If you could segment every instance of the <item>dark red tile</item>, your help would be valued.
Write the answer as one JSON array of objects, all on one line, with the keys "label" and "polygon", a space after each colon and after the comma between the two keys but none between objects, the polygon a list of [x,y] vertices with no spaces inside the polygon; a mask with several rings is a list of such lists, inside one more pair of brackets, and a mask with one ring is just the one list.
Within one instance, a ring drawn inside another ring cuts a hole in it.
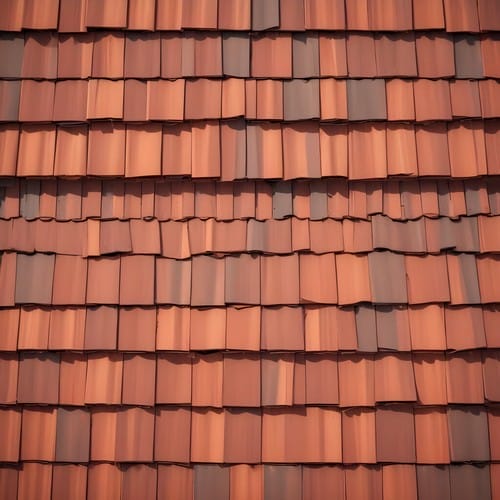
[{"label": "dark red tile", "polygon": [[396,407],[382,407],[377,409],[376,416],[377,462],[383,462],[414,463],[416,459],[414,421],[413,411],[406,408]]},{"label": "dark red tile", "polygon": [[84,345],[86,350],[97,350],[99,349],[112,350],[116,349],[117,344],[118,312],[116,307],[103,306],[99,307],[86,307],[85,341]]},{"label": "dark red tile", "polygon": [[450,486],[449,471],[447,466],[421,465],[417,467],[417,483],[419,496],[420,495],[431,500],[450,500]]},{"label": "dark red tile", "polygon": [[350,467],[345,469],[346,489],[346,500],[354,500],[360,498],[365,498],[371,500],[380,500],[383,498],[382,479],[382,467],[380,466],[371,467],[369,466],[360,465],[355,467]]},{"label": "dark red tile", "polygon": [[487,499],[491,498],[491,487],[489,465],[480,465],[465,464],[461,465],[450,465],[450,478],[451,498],[460,500],[464,500],[471,496],[483,497]]},{"label": "dark red tile", "polygon": [[72,464],[56,464],[53,466],[52,485],[52,500],[62,500],[69,497],[78,500],[86,500],[87,484],[87,466]]}]

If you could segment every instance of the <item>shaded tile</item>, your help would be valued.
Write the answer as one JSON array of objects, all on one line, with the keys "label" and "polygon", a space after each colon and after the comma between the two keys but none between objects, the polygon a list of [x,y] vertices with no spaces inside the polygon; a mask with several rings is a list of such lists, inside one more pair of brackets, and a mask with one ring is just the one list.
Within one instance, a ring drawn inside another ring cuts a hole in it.
[{"label": "shaded tile", "polygon": [[415,44],[415,34],[397,35],[380,35],[375,38],[375,51],[377,67],[377,76],[417,76]]},{"label": "shaded tile", "polygon": [[116,307],[103,306],[99,307],[86,307],[85,341],[84,345],[86,350],[97,350],[99,349],[112,350],[116,349],[117,344],[117,340],[118,311]]},{"label": "shaded tile", "polygon": [[59,462],[88,462],[89,458],[90,436],[90,411],[81,409],[73,409],[57,408],[57,424],[56,437],[55,460]]},{"label": "shaded tile", "polygon": [[[151,34],[145,35],[128,33],[125,39],[124,64],[124,78],[154,78],[160,76],[160,38],[159,34]],[[144,1],[141,6],[145,11]],[[146,52],[149,57],[143,57]],[[129,10],[129,17],[132,11]],[[129,29],[133,27],[129,26]]]},{"label": "shaded tile", "polygon": [[410,465],[395,464],[393,465],[387,465],[383,466],[383,490],[384,498],[404,498],[417,500],[417,483],[415,465]]},{"label": "shaded tile", "polygon": [[347,410],[342,413],[343,463],[376,463],[375,431],[375,411],[371,409],[356,409],[354,410]]},{"label": "shaded tile", "polygon": [[443,499],[446,500],[450,500],[450,487],[449,470],[447,466],[423,465],[417,465],[416,469],[417,473],[417,480],[418,492],[420,496],[433,500]]},{"label": "shaded tile", "polygon": [[62,500],[66,498],[73,498],[79,500],[85,500],[87,491],[87,466],[72,464],[54,464],[53,468],[52,483],[52,500]]},{"label": "shaded tile", "polygon": [[52,79],[56,78],[57,72],[57,64],[58,50],[57,52],[58,36],[50,32],[33,32],[25,36],[24,53],[23,52],[21,78],[41,78]]},{"label": "shaded tile", "polygon": [[225,303],[252,304],[260,304],[260,257],[251,255],[241,254],[237,256],[228,256],[225,260]]},{"label": "shaded tile", "polygon": [[127,27],[127,1],[121,0],[114,5],[107,5],[103,6],[96,0],[88,0],[86,22],[87,26],[95,27],[122,28]]},{"label": "shaded tile", "polygon": [[416,458],[415,445],[415,436],[413,411],[405,408],[395,406],[377,408],[376,414],[377,462],[384,462],[414,463]]}]

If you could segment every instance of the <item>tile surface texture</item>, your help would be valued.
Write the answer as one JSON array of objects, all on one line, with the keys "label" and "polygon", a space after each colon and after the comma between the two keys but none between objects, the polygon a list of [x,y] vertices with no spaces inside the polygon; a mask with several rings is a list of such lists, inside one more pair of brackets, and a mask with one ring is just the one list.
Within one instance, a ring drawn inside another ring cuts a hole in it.
[{"label": "tile surface texture", "polygon": [[500,499],[500,85],[500,9],[497,0],[3,0],[0,18],[0,453],[0,499],[290,500]]}]

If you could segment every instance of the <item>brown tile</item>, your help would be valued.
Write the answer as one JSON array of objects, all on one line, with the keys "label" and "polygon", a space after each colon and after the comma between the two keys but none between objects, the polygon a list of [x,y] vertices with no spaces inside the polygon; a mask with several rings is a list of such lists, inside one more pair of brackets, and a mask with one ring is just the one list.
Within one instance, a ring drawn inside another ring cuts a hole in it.
[{"label": "brown tile", "polygon": [[194,499],[200,499],[206,495],[211,498],[218,498],[222,500],[229,500],[229,468],[218,465],[201,465],[194,465]]},{"label": "brown tile", "polygon": [[414,34],[398,34],[396,35],[380,35],[375,38],[375,51],[377,67],[377,76],[417,76],[415,44],[415,38]]},{"label": "brown tile", "polygon": [[87,364],[87,359],[84,354],[74,353],[61,353],[59,384],[59,404],[83,406],[85,401],[85,391]]},{"label": "brown tile", "polygon": [[102,464],[93,464],[89,466],[88,471],[87,495],[98,500],[104,500],[107,498],[117,497],[121,496],[122,470],[113,464],[100,463]]},{"label": "brown tile", "polygon": [[18,498],[33,500],[33,499],[48,500],[51,498],[52,479],[52,464],[34,463],[25,463],[19,471],[18,490]]},{"label": "brown tile", "polygon": [[218,28],[222,30],[250,30],[251,0],[238,0],[237,2],[233,2],[230,0],[219,0],[218,7]]},{"label": "brown tile", "polygon": [[297,466],[269,465],[263,467],[264,477],[264,498],[288,498],[292,500],[298,500],[301,498],[302,482],[301,468]]},{"label": "brown tile", "polygon": [[2,451],[0,453],[1,460],[4,462],[18,462],[21,438],[21,418],[22,414],[19,409],[7,408],[2,408],[0,411],[1,432],[2,441],[4,444]]},{"label": "brown tile", "polygon": [[17,164],[17,176],[39,176],[52,175],[53,171],[55,147],[56,131],[55,126],[51,125],[23,125],[20,131],[19,152]]},{"label": "brown tile", "polygon": [[[15,81],[2,80],[0,84],[0,121],[17,121],[18,117],[20,97],[21,83],[19,80]],[[27,110],[25,105],[23,112],[25,116],[31,114],[30,110]],[[26,93],[24,101],[26,104]],[[25,84],[26,90],[29,88]]]},{"label": "brown tile", "polygon": [[451,304],[475,304],[480,303],[480,297],[477,274],[476,263],[475,259],[472,255],[464,254],[453,255],[449,253],[447,260],[450,282]]},{"label": "brown tile", "polygon": [[[342,453],[341,444],[341,436],[339,431],[341,424],[341,414],[337,409],[331,408],[308,407],[304,409],[268,409],[264,410],[262,422],[262,462],[340,462]],[[284,429],[290,430],[285,434]]]},{"label": "brown tile", "polygon": [[407,308],[400,306],[395,307],[389,306],[380,306],[376,308],[377,336],[377,343],[380,350],[411,351],[410,332],[410,326]]},{"label": "brown tile", "polygon": [[120,305],[149,305],[154,303],[155,260],[153,256],[121,256],[120,279]]},{"label": "brown tile", "polygon": [[224,412],[220,409],[197,409],[192,411],[191,438],[191,453],[190,457],[192,462],[211,462],[222,463],[224,459]]},{"label": "brown tile", "polygon": [[89,129],[87,175],[123,175],[125,164],[125,125],[120,123],[92,123]]},{"label": "brown tile", "polygon": [[50,309],[46,308],[33,307],[27,306],[29,307],[22,307],[21,310],[19,328],[18,349],[29,349],[46,350],[48,347],[48,339],[50,315]]},{"label": "brown tile", "polygon": [[171,259],[156,258],[156,290],[155,294],[156,303],[163,304],[169,304],[186,305],[190,304],[191,284],[191,260],[182,261]]},{"label": "brown tile", "polygon": [[438,33],[434,34],[418,34],[416,37],[416,49],[418,74],[420,78],[435,78],[455,75],[454,54],[454,49],[451,35],[443,33]]},{"label": "brown tile", "polygon": [[449,87],[449,83],[444,80],[435,80],[419,79],[414,82],[415,111],[417,121],[441,120],[451,120],[452,116],[451,107],[451,100]]},{"label": "brown tile", "polygon": [[469,461],[488,461],[490,456],[488,433],[487,416],[484,408],[471,406],[465,407],[461,407],[457,406],[448,408],[448,422],[451,460],[460,462]]},{"label": "brown tile", "polygon": [[446,378],[448,403],[484,403],[483,379],[481,367],[481,357],[478,351],[470,351],[462,353],[447,355],[446,370]]},{"label": "brown tile", "polygon": [[367,255],[347,254],[340,254],[336,256],[337,272],[337,283],[339,294],[339,305],[351,304],[364,301],[371,301],[371,295],[369,279],[369,267]]},{"label": "brown tile", "polygon": [[454,40],[455,58],[456,74],[457,78],[483,78],[483,69],[481,51],[480,40],[476,37],[469,35],[455,35]]},{"label": "brown tile", "polygon": [[264,123],[262,124],[249,124],[247,127],[247,152],[246,154],[247,168],[246,176],[250,178],[281,178],[283,174],[282,135],[280,124]]},{"label": "brown tile", "polygon": [[280,22],[279,7],[279,0],[274,0],[270,2],[266,2],[262,0],[254,0],[252,3],[252,29],[258,31],[278,27]]},{"label": "brown tile", "polygon": [[[483,355],[483,368],[484,390],[484,395],[486,400],[493,401],[499,401],[498,384],[496,384],[497,377],[496,376],[500,368],[498,352],[490,352]],[[491,431],[491,425],[490,427],[490,433]]]},{"label": "brown tile", "polygon": [[417,477],[418,491],[420,495],[431,500],[436,500],[441,499],[450,500],[450,488],[449,471],[447,466],[423,465],[417,466]]},{"label": "brown tile", "polygon": [[405,259],[407,278],[408,294],[408,300],[410,304],[418,304],[432,302],[449,301],[450,299],[448,280],[448,274],[444,255],[436,256],[428,255],[424,257],[416,256],[406,256]]},{"label": "brown tile", "polygon": [[[223,55],[223,74],[236,77],[250,77],[250,39],[246,34],[242,34],[231,32],[227,32],[223,34],[223,43],[222,47]],[[235,12],[234,7],[231,11]]]},{"label": "brown tile", "polygon": [[371,467],[360,465],[360,466],[348,468],[345,469],[346,489],[346,500],[354,500],[358,498],[365,498],[371,500],[380,500],[383,498],[382,487],[382,470],[381,466]]},{"label": "brown tile", "polygon": [[413,411],[401,407],[394,406],[377,408],[376,416],[377,462],[383,462],[414,463],[416,459],[414,421]]},{"label": "brown tile", "polygon": [[115,81],[103,79],[90,79],[88,87],[87,119],[121,119],[123,116],[123,101],[124,81]]},{"label": "brown tile", "polygon": [[[160,38],[159,34],[149,34],[145,35],[128,33],[125,39],[124,66],[124,78],[156,78],[160,76]],[[143,57],[146,52],[149,57]],[[141,7],[144,9],[144,5]]]},{"label": "brown tile", "polygon": [[[359,77],[372,78],[377,75],[375,48],[375,42],[372,34],[356,33],[352,32],[347,35],[347,59],[348,73],[350,77]],[[350,24],[349,17],[348,18],[348,24]],[[349,15],[349,7],[348,9],[348,17]]]},{"label": "brown tile", "polygon": [[224,462],[229,463],[260,463],[261,457],[261,417],[260,410],[248,410],[230,409],[225,412],[224,421]]},{"label": "brown tile", "polygon": [[122,402],[125,404],[153,406],[155,402],[155,388],[156,358],[153,354],[139,355],[125,354],[123,361],[123,375]]},{"label": "brown tile", "polygon": [[54,269],[54,255],[35,254],[31,255],[17,254],[17,265],[15,295],[15,301],[18,303],[28,303],[51,304],[52,284]]},{"label": "brown tile", "polygon": [[116,4],[103,6],[96,0],[88,0],[87,9],[86,24],[90,27],[124,28],[127,26],[127,2],[123,0],[118,1]]},{"label": "brown tile", "polygon": [[116,307],[103,306],[99,307],[87,307],[86,312],[85,339],[85,350],[95,350],[99,349],[112,350],[116,349],[117,343],[117,331],[118,311]]},{"label": "brown tile", "polygon": [[302,78],[319,77],[319,52],[318,39],[317,35],[301,34],[297,33],[293,35],[292,42],[292,51],[293,59],[292,63],[293,67],[293,78]]},{"label": "brown tile", "polygon": [[[0,39],[1,54],[0,59],[0,74],[5,78],[20,78],[22,66],[25,40],[23,34],[7,33],[3,33]],[[7,12],[8,6],[3,12]]]},{"label": "brown tile", "polygon": [[382,482],[383,486],[383,492],[384,498],[405,498],[415,500],[418,498],[417,489],[417,483],[415,465],[409,465],[396,464],[383,466]]},{"label": "brown tile", "polygon": [[[339,398],[338,389],[337,354],[324,354],[320,355],[312,354],[308,354],[305,359],[306,391],[306,403],[311,404],[338,404]],[[328,385],[321,383],[325,380],[329,380]]]},{"label": "brown tile", "polygon": [[193,358],[192,373],[192,406],[203,406],[222,407],[223,387],[223,358],[221,353],[215,353],[213,354],[199,355]]},{"label": "brown tile", "polygon": [[463,465],[454,465],[450,466],[450,480],[451,494],[452,498],[465,499],[473,495],[478,495],[487,499],[491,498],[490,493],[491,491],[490,482],[489,465],[478,465],[465,464]]},{"label": "brown tile", "polygon": [[104,32],[96,34],[94,43],[94,47],[92,59],[92,76],[95,78],[123,78],[124,64],[125,39],[123,33],[117,32]]},{"label": "brown tile", "polygon": [[85,403],[121,404],[122,388],[123,355],[118,353],[110,353],[109,355],[97,354],[89,354],[88,359],[88,367],[86,383],[85,398]]},{"label": "brown tile", "polygon": [[156,412],[155,421],[155,442],[154,459],[158,461],[167,462],[188,463],[190,458],[190,443],[191,411],[187,408],[158,408]]},{"label": "brown tile", "polygon": [[51,462],[55,460],[56,430],[56,424],[57,416],[56,409],[52,408],[38,408],[24,408],[22,417],[21,454],[21,460],[29,460],[46,461]]},{"label": "brown tile", "polygon": [[72,464],[54,464],[53,468],[52,483],[52,500],[62,500],[66,498],[73,498],[76,500],[86,500],[87,484],[87,466]]},{"label": "brown tile", "polygon": [[252,41],[252,50],[251,71],[253,77],[274,78],[292,78],[292,39],[289,34],[273,33],[268,33],[265,35],[256,37]]},{"label": "brown tile", "polygon": [[59,462],[88,462],[89,458],[90,434],[90,411],[81,409],[72,409],[58,408],[57,413],[57,424],[55,454],[55,460]]},{"label": "brown tile", "polygon": [[[385,178],[387,174],[386,126],[381,124],[360,124],[351,127],[349,131],[349,179]],[[378,159],[375,163],[373,160],[374,157]],[[370,157],[370,161],[366,160]]]},{"label": "brown tile", "polygon": [[[374,303],[405,303],[407,299],[407,293],[405,283],[405,266],[404,257],[395,253],[383,252],[373,252],[368,255],[368,262],[370,275],[371,295]],[[386,280],[388,274],[394,277],[394,286],[388,286]]]},{"label": "brown tile", "polygon": [[24,78],[37,78],[52,79],[56,78],[57,72],[57,50],[58,38],[55,34],[48,32],[33,32],[25,36],[24,51],[22,61],[23,61],[21,75]]}]

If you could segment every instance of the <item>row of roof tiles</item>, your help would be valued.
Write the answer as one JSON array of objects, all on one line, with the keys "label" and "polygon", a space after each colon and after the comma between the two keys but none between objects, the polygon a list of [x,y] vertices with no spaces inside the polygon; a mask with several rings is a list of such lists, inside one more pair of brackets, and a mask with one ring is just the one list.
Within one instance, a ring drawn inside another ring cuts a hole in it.
[{"label": "row of roof tiles", "polygon": [[[113,180],[82,179],[77,181],[64,179],[4,179],[0,185],[0,219],[16,219],[20,216],[28,221],[36,219],[66,221],[125,219],[156,219],[160,221],[184,221],[196,218],[230,222],[235,220],[254,219],[258,221],[281,220],[290,217],[315,221],[330,219],[369,219],[373,216],[381,214],[394,220],[415,220],[424,216],[432,218],[443,217],[454,219],[465,216],[488,215],[500,215],[500,184],[497,177],[485,177],[480,179],[452,180],[393,179],[388,181],[349,182],[345,180],[275,182],[255,181],[228,182],[175,180],[171,182],[164,179],[132,180],[117,179]],[[496,225],[496,219],[481,218],[481,235],[487,248],[495,238],[495,233],[485,231],[487,224]],[[432,226],[453,227],[450,221],[426,220],[426,230],[432,232]],[[475,221],[461,221],[466,225],[470,223],[473,238],[467,245],[478,250]],[[307,224],[303,221],[291,220],[295,231],[305,228],[307,241]],[[467,232],[451,238],[451,243],[470,236]],[[98,231],[100,221],[93,221],[90,230]],[[16,233],[16,226],[27,222],[18,220],[13,222],[12,230]],[[455,232],[448,228],[439,238]],[[391,225],[392,229],[404,230],[402,225]],[[33,234],[27,233],[21,237],[31,239]],[[170,229],[176,227],[180,230],[183,226],[171,224]],[[355,224],[360,229],[369,227],[363,224]],[[70,227],[76,231],[79,226],[68,225],[68,232]],[[242,229],[237,220],[234,229]],[[54,230],[58,225],[45,226]],[[437,247],[429,242],[429,249]],[[68,253],[57,249],[55,253]],[[375,223],[382,222],[380,217]]]},{"label": "row of roof tiles", "polygon": [[137,405],[152,406],[160,404],[190,405],[194,407],[252,407],[312,405],[338,405],[342,407],[367,406],[392,402],[414,402],[421,405],[482,404],[486,402],[500,402],[498,379],[500,375],[500,351],[489,349],[482,352],[476,350],[457,353],[401,353],[317,354],[225,353],[205,354],[183,353],[142,354],[102,353],[97,354],[57,353],[1,353],[0,358],[0,372],[5,383],[0,392],[0,404],[111,405]]},{"label": "row of roof tiles", "polygon": [[90,126],[64,127],[53,125],[5,125],[0,130],[0,176],[92,175],[138,177],[143,176],[178,175],[226,180],[246,178],[286,179],[340,176],[356,179],[386,178],[391,175],[472,177],[500,173],[500,120],[449,123],[441,122],[425,125],[375,123],[345,124],[320,124],[309,121],[292,124],[270,123],[247,123],[243,120],[203,121],[168,126],[157,123],[134,125],[119,123],[94,123]]},{"label": "row of roof tiles", "polygon": [[344,410],[332,407],[303,407],[254,410],[201,409],[176,407],[138,408],[109,408],[81,409],[58,407],[0,409],[0,433],[4,446],[0,454],[4,463],[28,460],[84,463],[89,461],[144,462],[154,461],[180,463],[200,462],[211,463],[391,463],[448,464],[452,462],[484,462],[500,459],[500,412],[498,408],[485,408],[481,406],[455,406],[413,409],[406,406],[390,405],[377,408]]},{"label": "row of roof tiles", "polygon": [[[244,117],[250,120],[295,121],[312,119],[325,121],[332,120],[348,121],[389,120],[425,122],[435,120],[450,120],[454,118],[493,118],[500,115],[500,82],[491,79],[478,81],[456,81],[419,79],[414,81],[373,79],[350,80],[320,79],[279,81],[275,80],[246,80],[232,78],[225,80],[202,79],[188,80],[158,80],[143,82],[137,80],[115,81],[103,79],[51,81],[21,80],[0,81],[0,121],[43,122],[84,122],[88,120],[115,119],[131,122],[152,120],[171,121],[221,119]],[[152,127],[142,126],[136,132],[161,132],[161,124]],[[317,124],[303,124],[304,132],[317,130]],[[462,126],[458,123],[453,125],[453,131]]]},{"label": "row of roof tiles", "polygon": [[317,254],[330,252],[341,253],[363,253],[381,249],[414,254],[439,253],[444,250],[452,250],[457,252],[500,253],[500,217],[463,217],[455,221],[448,218],[431,219],[425,218],[404,222],[397,222],[381,215],[374,215],[370,221],[345,219],[341,221],[329,219],[314,221],[291,219],[258,221],[254,219],[245,220],[224,221],[192,219],[184,222],[135,219],[122,221],[116,220],[103,221],[63,222],[36,220],[28,221],[22,218],[0,221],[0,250],[27,253],[37,252],[81,256],[97,256],[119,253],[142,255],[161,255],[168,258],[185,259],[195,255],[208,253],[227,254],[247,252],[271,254],[287,254],[297,251],[310,251]]},{"label": "row of roof tiles", "polygon": [[[307,253],[295,253],[287,255],[262,255],[242,254],[219,257],[207,255],[194,256],[186,261],[146,255],[130,255],[89,258],[71,255],[4,253],[0,265],[0,305],[29,304],[75,305],[92,304],[147,305],[164,304],[200,306],[222,306],[226,304],[263,305],[293,305],[310,302],[324,304],[350,305],[362,302],[412,304],[449,302],[456,305],[467,304],[494,303],[500,301],[500,285],[495,278],[500,271],[500,256],[490,254],[479,256],[471,254],[408,255],[382,251],[365,254],[327,253],[319,255]],[[391,283],[387,283],[387,276],[391,276]]]},{"label": "row of roof tiles", "polygon": [[89,28],[125,28],[133,30],[178,30],[186,28],[244,30],[263,30],[272,29],[295,30],[313,29],[400,30],[445,28],[450,31],[499,30],[500,18],[495,0],[367,0],[222,0],[116,0],[103,2],[99,0],[25,0],[21,3],[15,0],[7,0],[4,9],[3,20],[0,24],[1,30],[42,29],[58,29],[62,32],[85,31]]},{"label": "row of roof tiles", "polygon": [[[91,307],[59,307],[55,308],[26,306],[0,309],[0,318],[4,327],[0,343],[0,350],[7,352],[33,350],[113,351],[142,352],[173,351],[177,352],[227,350],[232,351],[284,351],[331,352],[344,351],[364,353],[395,351],[456,351],[500,348],[498,305],[455,307],[434,304],[410,306],[372,306],[342,307],[310,305],[278,308],[236,307],[200,309],[174,306],[137,308],[105,306]],[[63,353],[61,364],[69,368],[65,357]],[[87,357],[78,355],[73,359],[85,361]],[[17,360],[17,354],[6,359]]]},{"label": "row of roof tiles", "polygon": [[496,35],[450,35],[445,33],[365,34],[351,32],[347,34],[318,33],[296,34],[267,32],[261,35],[202,32],[139,34],[126,34],[118,32],[101,32],[78,35],[63,35],[36,32],[23,35],[0,34],[0,78],[64,79],[69,78],[143,78],[218,77],[222,76],[266,78],[357,77],[388,77],[392,76],[434,78],[467,78],[500,77],[497,61],[500,50],[500,38]]},{"label": "row of roof tiles", "polygon": [[437,466],[431,465],[396,464],[347,466],[271,465],[249,465],[245,464],[226,466],[211,464],[200,464],[189,467],[177,465],[124,464],[95,463],[90,465],[26,462],[20,466],[7,466],[0,469],[0,493],[5,498],[18,498],[22,500],[64,500],[68,498],[79,500],[90,498],[97,500],[132,500],[140,497],[146,500],[159,500],[170,496],[179,500],[203,500],[210,498],[221,500],[314,500],[324,495],[341,500],[391,500],[399,498],[414,500],[421,498],[428,500],[468,500],[473,497],[488,500],[496,499],[500,491],[500,464],[483,465],[459,464]]}]

